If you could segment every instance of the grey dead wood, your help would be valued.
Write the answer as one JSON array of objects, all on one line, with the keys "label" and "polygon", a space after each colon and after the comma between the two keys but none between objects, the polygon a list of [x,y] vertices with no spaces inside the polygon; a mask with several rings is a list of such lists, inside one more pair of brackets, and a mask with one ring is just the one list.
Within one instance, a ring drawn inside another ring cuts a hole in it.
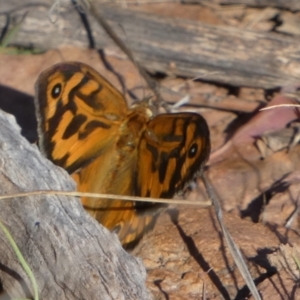
[{"label": "grey dead wood", "polygon": [[[300,79],[300,40],[291,36],[286,36],[277,33],[259,32],[226,26],[215,26],[185,19],[161,17],[154,15],[106,5],[95,0],[97,7],[101,9],[103,15],[120,36],[129,46],[137,60],[151,72],[160,72],[172,75],[191,77],[238,86],[262,87],[266,89],[289,85],[298,84]],[[51,23],[49,19],[49,11],[53,1],[48,0],[34,1],[23,1],[23,6],[27,3],[39,3],[39,5],[20,9],[20,2],[16,0],[10,1],[0,0],[0,13],[7,12],[12,15],[28,13],[14,42],[19,45],[30,46],[44,50],[56,48],[66,44],[87,47],[88,43],[86,32],[82,25],[78,14],[68,1],[60,1],[61,6],[53,10],[52,17],[56,23]],[[91,16],[88,16],[97,48],[110,47],[116,47]],[[0,26],[4,26],[6,19],[6,15],[0,14]]]},{"label": "grey dead wood", "polygon": [[[0,200],[0,218],[9,230],[32,270],[38,284],[40,299],[99,299],[103,300],[120,299],[143,299],[148,300],[152,299],[145,286],[146,273],[141,260],[132,256],[123,250],[116,235],[111,234],[88,215],[84,210],[78,198],[61,196],[46,195],[34,196]],[[28,143],[21,135],[13,117],[0,111],[0,186],[1,194],[9,194],[20,192],[38,190],[75,190],[75,184],[64,170],[55,166],[49,161],[42,157],[37,147]],[[0,295],[0,299],[21,298],[27,297],[32,299],[32,286],[16,257],[3,232],[0,230],[0,280],[5,292]]]}]

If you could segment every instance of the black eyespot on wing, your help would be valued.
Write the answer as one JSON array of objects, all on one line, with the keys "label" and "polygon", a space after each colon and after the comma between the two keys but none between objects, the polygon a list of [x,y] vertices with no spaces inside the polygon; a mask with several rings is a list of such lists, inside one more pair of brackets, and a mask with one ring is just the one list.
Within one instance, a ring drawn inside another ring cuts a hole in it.
[{"label": "black eyespot on wing", "polygon": [[62,90],[62,86],[61,83],[56,83],[58,84],[55,84],[51,91],[51,96],[56,99],[57,98],[60,96]]},{"label": "black eyespot on wing", "polygon": [[198,145],[195,143],[193,143],[189,149],[188,153],[188,157],[191,159],[192,158],[194,158],[197,153],[198,149]]}]

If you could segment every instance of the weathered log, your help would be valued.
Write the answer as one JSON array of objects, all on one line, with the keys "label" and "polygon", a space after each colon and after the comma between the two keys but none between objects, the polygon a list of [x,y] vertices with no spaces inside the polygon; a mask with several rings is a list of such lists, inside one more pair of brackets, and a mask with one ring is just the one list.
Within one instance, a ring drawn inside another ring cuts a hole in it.
[{"label": "weathered log", "polygon": [[[103,15],[126,42],[132,50],[137,60],[151,72],[161,72],[175,75],[201,78],[206,80],[238,86],[262,87],[268,89],[298,83],[300,79],[299,55],[300,41],[290,36],[267,32],[258,32],[226,26],[215,26],[193,21],[161,17],[132,10],[109,6],[96,2],[97,6],[101,9]],[[51,23],[49,17],[50,5],[54,3],[49,0],[40,0],[45,5],[27,8],[28,13],[14,42],[24,46],[31,46],[42,49],[56,48],[64,44],[74,44],[82,46],[88,46],[87,36],[79,18],[78,14],[72,6],[65,7],[51,17],[57,18],[56,23]],[[95,43],[96,48],[110,47],[114,45],[93,18],[88,15]],[[20,5],[17,0],[9,2],[0,0],[0,13],[24,13],[25,9],[17,10]],[[3,14],[0,20],[0,26],[4,26],[5,18]]]},{"label": "weathered log", "polygon": [[[241,5],[259,7],[270,7],[283,8],[289,10],[295,11],[300,9],[300,2],[297,0],[245,0],[210,0],[210,4],[216,3],[214,4],[230,5],[234,4],[235,5]],[[184,3],[200,3],[207,4],[207,0],[184,0]]]},{"label": "weathered log", "polygon": [[[139,299],[151,299],[145,285],[146,272],[141,262],[123,250],[116,235],[112,234],[93,219],[85,212],[79,200],[71,197],[47,195],[21,197],[10,199],[0,200],[0,220],[6,225],[32,270],[37,281],[40,299]],[[0,111],[0,189],[2,195],[35,190],[75,190],[74,183],[65,171],[43,158],[35,145],[31,145],[20,135],[19,130],[12,116]],[[32,298],[32,285],[17,259],[4,233],[0,230],[0,280],[4,292],[13,298]],[[2,295],[0,299],[9,299]]]}]

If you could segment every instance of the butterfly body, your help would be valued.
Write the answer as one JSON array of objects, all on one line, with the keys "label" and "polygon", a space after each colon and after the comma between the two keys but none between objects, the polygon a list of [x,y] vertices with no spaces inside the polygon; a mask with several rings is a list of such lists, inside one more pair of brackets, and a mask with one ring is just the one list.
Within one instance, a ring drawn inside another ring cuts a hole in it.
[{"label": "butterfly body", "polygon": [[[92,68],[82,63],[71,62],[55,65],[41,74],[36,84],[36,110],[39,127],[39,144],[43,153],[55,163],[64,168],[71,174],[77,183],[78,191],[160,198],[169,198],[184,188],[202,169],[208,157],[210,149],[209,133],[207,125],[202,116],[192,113],[163,114],[153,117],[144,102],[129,109],[125,99],[114,87]],[[116,232],[124,246],[134,243],[140,239],[144,232],[153,226],[157,215],[155,211],[162,206],[149,203],[139,203],[118,200],[81,198],[83,205],[98,221],[111,230]]]}]

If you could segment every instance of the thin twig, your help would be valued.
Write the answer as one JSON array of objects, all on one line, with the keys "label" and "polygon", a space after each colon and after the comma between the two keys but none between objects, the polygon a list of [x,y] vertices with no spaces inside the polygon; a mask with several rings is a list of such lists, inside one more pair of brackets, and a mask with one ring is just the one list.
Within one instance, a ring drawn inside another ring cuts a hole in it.
[{"label": "thin twig", "polygon": [[149,87],[153,92],[157,98],[156,107],[163,106],[166,111],[170,113],[170,109],[167,104],[162,97],[160,93],[160,89],[158,84],[151,78],[143,67],[138,63],[136,61],[131,51],[126,45],[119,37],[112,27],[107,23],[105,19],[102,15],[99,9],[95,7],[93,1],[89,0],[90,6],[90,12],[96,20],[102,27],[106,32],[112,39],[128,57],[131,61],[138,69],[141,75],[145,80],[147,83]]},{"label": "thin twig", "polygon": [[58,195],[78,197],[83,197],[103,199],[112,199],[124,201],[150,202],[155,203],[179,204],[184,205],[193,205],[206,207],[211,206],[211,202],[209,201],[202,202],[198,201],[192,201],[180,199],[168,199],[154,198],[144,197],[128,196],[118,195],[94,193],[74,192],[63,191],[51,190],[41,190],[37,191],[33,191],[4,195],[0,195],[0,200],[20,197],[24,197],[40,195]]},{"label": "thin twig", "polygon": [[253,296],[257,300],[261,300],[261,298],[256,287],[246,264],[238,247],[233,240],[223,221],[223,216],[222,211],[219,200],[213,188],[205,174],[203,174],[202,177],[207,193],[213,204],[215,208],[216,215],[222,231],[224,237],[226,241],[231,254],[237,266],[247,285]]},{"label": "thin twig", "polygon": [[262,111],[276,108],[285,107],[300,107],[300,105],[298,104],[279,104],[277,105],[270,106],[263,108],[261,108],[260,111]]}]

